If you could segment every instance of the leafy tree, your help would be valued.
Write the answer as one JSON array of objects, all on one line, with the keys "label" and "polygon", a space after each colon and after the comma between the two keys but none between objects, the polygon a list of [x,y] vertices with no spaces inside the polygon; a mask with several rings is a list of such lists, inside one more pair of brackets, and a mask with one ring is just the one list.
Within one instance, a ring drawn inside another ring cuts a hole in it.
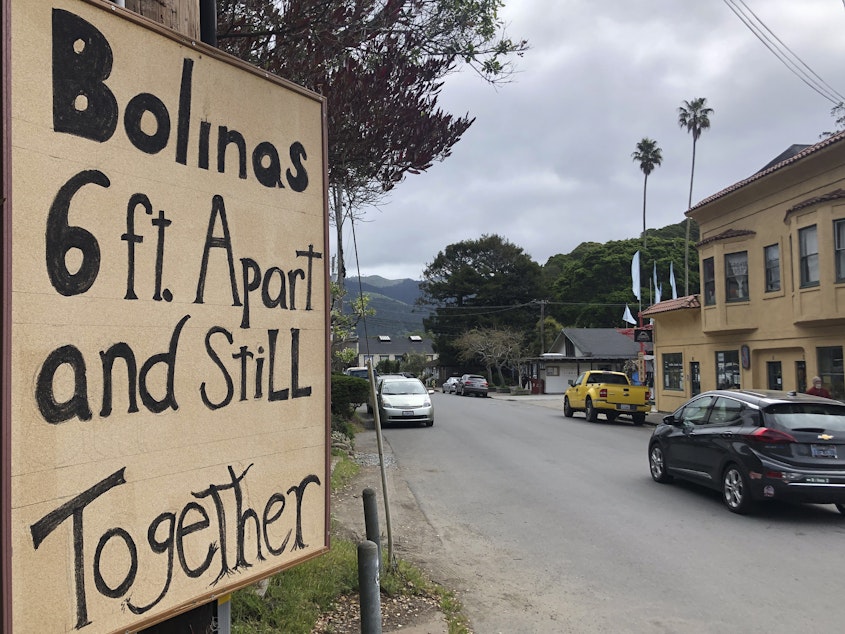
[{"label": "leafy tree", "polygon": [[[683,105],[678,109],[678,122],[680,127],[684,128],[691,134],[693,139],[690,186],[688,204],[688,209],[691,209],[696,150],[696,144],[703,130],[710,128],[709,116],[714,112],[712,108],[706,107],[706,98],[697,98],[691,101],[684,101]],[[689,256],[690,220],[688,216],[687,225],[684,263],[685,275],[684,294],[689,296]]]},{"label": "leafy tree", "polygon": [[466,332],[457,339],[455,344],[459,352],[459,357],[465,361],[477,360],[481,362],[486,369],[489,384],[493,384],[492,370],[495,366],[498,375],[499,385],[507,385],[502,370],[506,366],[517,363],[523,356],[523,334],[510,329],[500,330],[489,328],[481,328]]},{"label": "leafy tree", "polygon": [[637,143],[635,152],[632,153],[633,160],[639,162],[640,168],[644,175],[643,202],[643,251],[646,247],[646,203],[647,181],[648,177],[655,167],[660,166],[662,162],[662,151],[655,140],[645,137]]},{"label": "leafy tree", "polygon": [[356,360],[357,353],[350,345],[356,338],[356,328],[358,323],[362,318],[371,316],[376,313],[369,307],[369,296],[365,294],[358,296],[347,306],[346,310],[343,309],[346,291],[335,282],[330,282],[331,300],[331,316],[330,320],[331,336],[331,365],[333,371],[340,372]]},{"label": "leafy tree", "polygon": [[826,138],[842,132],[845,128],[845,102],[840,102],[832,107],[830,113],[835,122],[835,128],[831,131],[825,131],[820,134],[820,138]]},{"label": "leafy tree", "polygon": [[541,267],[520,248],[497,235],[485,235],[477,240],[469,240],[449,245],[425,269],[420,287],[421,295],[418,304],[435,308],[434,312],[423,322],[426,330],[432,333],[434,346],[444,365],[456,365],[459,359],[453,341],[463,333],[473,329],[486,328],[500,329],[509,328],[521,332],[530,331],[536,322],[538,310],[534,301],[544,296]]},{"label": "leafy tree", "polygon": [[[545,279],[550,289],[549,313],[560,323],[567,327],[620,327],[625,305],[632,302],[630,266],[633,255],[640,245],[637,239],[602,243],[583,243],[568,254],[552,256],[544,267]],[[683,259],[685,239],[680,235],[680,224],[649,232],[649,256],[642,266],[649,272],[640,279],[646,286],[640,291],[643,298],[654,297],[654,290],[649,286],[653,264],[657,264],[658,274],[666,295],[670,265]],[[698,286],[698,267],[692,273],[692,285]]]},{"label": "leafy tree", "polygon": [[443,78],[466,64],[491,83],[506,82],[511,70],[511,56],[526,51],[528,43],[507,38],[498,15],[503,0],[234,0],[218,0],[218,43],[227,51],[258,66],[325,95],[327,101],[328,153],[331,219],[337,230],[338,282],[342,288],[346,276],[343,253],[343,224],[364,205],[373,204],[407,175],[427,170],[435,160],[444,160],[472,122],[468,115],[457,119],[436,107]]},{"label": "leafy tree", "polygon": [[413,374],[417,377],[422,378],[428,360],[424,354],[416,352],[408,352],[403,357],[400,365],[401,371]]}]

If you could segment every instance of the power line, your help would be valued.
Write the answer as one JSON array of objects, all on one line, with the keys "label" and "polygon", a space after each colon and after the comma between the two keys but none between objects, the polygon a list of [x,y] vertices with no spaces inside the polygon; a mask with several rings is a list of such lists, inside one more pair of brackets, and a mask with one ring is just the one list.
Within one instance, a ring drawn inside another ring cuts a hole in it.
[{"label": "power line", "polygon": [[[835,104],[845,102],[845,97],[829,85],[796,54],[774,34],[764,22],[745,4],[744,0],[723,0],[724,2],[757,38],[792,72],[808,86],[826,99]],[[750,16],[743,12],[743,8]]]}]

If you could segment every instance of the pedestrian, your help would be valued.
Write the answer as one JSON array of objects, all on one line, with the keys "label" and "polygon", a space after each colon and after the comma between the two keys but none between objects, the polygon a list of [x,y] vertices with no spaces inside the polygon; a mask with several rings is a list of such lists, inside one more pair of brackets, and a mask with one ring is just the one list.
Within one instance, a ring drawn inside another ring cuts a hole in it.
[{"label": "pedestrian", "polygon": [[815,376],[812,380],[812,386],[806,392],[807,394],[819,396],[826,398],[831,398],[830,392],[823,386],[821,378],[819,376]]}]

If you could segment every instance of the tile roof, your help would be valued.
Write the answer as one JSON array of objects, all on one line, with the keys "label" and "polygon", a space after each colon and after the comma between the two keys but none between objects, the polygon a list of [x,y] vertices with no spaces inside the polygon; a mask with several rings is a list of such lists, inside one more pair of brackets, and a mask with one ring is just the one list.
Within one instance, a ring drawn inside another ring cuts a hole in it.
[{"label": "tile roof", "polygon": [[836,144],[845,140],[845,130],[829,137],[815,144],[808,147],[773,165],[767,166],[749,177],[730,186],[708,197],[692,206],[686,213],[704,206],[733,192],[738,190],[751,183],[820,151],[832,145]]},{"label": "tile roof", "polygon": [[698,247],[713,242],[724,240],[735,237],[739,237],[753,235],[757,233],[751,230],[733,229],[728,229],[719,234],[701,240],[694,246]]},{"label": "tile roof", "polygon": [[666,300],[654,305],[641,312],[643,316],[648,316],[656,314],[679,310],[690,309],[699,309],[701,305],[697,295],[690,295],[674,299]]},{"label": "tile roof", "polygon": [[797,204],[787,210],[786,214],[787,218],[790,214],[800,210],[817,204],[845,198],[845,190],[840,188],[827,193],[813,197]]}]

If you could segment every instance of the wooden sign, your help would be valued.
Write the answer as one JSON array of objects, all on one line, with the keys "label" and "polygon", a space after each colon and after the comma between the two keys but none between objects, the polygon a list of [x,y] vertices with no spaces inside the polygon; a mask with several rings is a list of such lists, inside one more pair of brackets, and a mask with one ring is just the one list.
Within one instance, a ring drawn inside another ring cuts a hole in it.
[{"label": "wooden sign", "polygon": [[4,318],[3,323],[3,626],[14,632],[134,631],[324,552],[328,546],[328,249],[324,99],[100,0],[6,0],[3,15]]}]

